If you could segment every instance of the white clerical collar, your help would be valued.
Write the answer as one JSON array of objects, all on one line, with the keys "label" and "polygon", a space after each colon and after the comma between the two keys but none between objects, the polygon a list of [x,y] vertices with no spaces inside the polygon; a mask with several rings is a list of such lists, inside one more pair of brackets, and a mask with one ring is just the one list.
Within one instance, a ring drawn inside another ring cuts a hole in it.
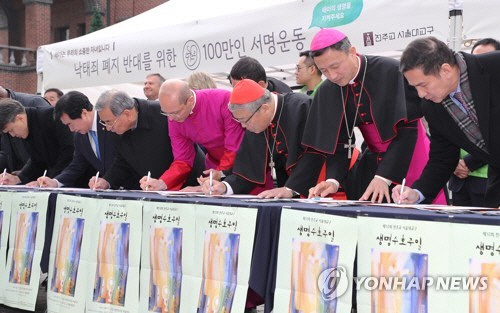
[{"label": "white clerical collar", "polygon": [[357,55],[358,63],[358,68],[356,73],[353,78],[349,81],[349,84],[353,84],[355,83],[355,79],[358,75],[360,71],[361,67],[361,60],[359,55]]},{"label": "white clerical collar", "polygon": [[271,97],[273,97],[274,103],[275,103],[273,116],[271,120],[271,122],[273,121],[276,114],[277,110],[278,103],[277,94],[271,93]]}]

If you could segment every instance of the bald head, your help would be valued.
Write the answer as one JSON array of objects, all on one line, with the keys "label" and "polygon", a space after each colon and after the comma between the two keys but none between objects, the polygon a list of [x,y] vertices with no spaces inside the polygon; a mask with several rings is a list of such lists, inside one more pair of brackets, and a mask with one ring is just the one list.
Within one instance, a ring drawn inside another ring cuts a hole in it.
[{"label": "bald head", "polygon": [[177,100],[181,103],[185,103],[187,99],[191,96],[191,91],[187,82],[181,80],[173,79],[169,79],[162,84],[160,88],[160,99],[163,96],[173,97],[173,100]]},{"label": "bald head", "polygon": [[2,99],[9,98],[9,94],[7,90],[4,87],[0,86],[0,99]]},{"label": "bald head", "polygon": [[160,88],[159,99],[162,110],[169,118],[171,120],[179,122],[183,122],[189,115],[194,105],[194,95],[187,82],[175,79],[170,79],[163,83]]}]

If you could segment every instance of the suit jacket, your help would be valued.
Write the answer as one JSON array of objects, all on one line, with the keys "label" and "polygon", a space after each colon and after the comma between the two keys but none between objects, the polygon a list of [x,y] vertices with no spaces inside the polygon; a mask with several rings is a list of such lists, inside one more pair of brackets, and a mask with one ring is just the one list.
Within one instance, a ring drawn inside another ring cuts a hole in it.
[{"label": "suit jacket", "polygon": [[173,160],[173,157],[170,140],[168,133],[168,126],[167,117],[160,114],[161,110],[158,102],[134,98],[138,114],[137,127],[128,131],[121,135],[117,143],[115,160],[104,176],[114,190],[120,187],[131,190],[138,190],[140,186],[138,181],[150,171],[151,177],[157,179],[168,169]]},{"label": "suit jacket", "polygon": [[[0,134],[1,138],[0,150],[0,168],[7,168],[9,172],[21,169],[29,159],[29,155],[24,141],[19,138],[14,138],[7,134]],[[23,93],[17,93],[8,89],[7,90],[11,99],[19,101],[24,107],[50,107],[50,104],[41,96]]]},{"label": "suit jacket", "polygon": [[74,186],[81,187],[87,187],[89,179],[98,172],[103,176],[113,163],[115,154],[115,146],[120,137],[112,132],[106,131],[104,127],[99,124],[100,118],[96,112],[97,122],[97,133],[101,160],[98,159],[91,146],[88,134],[74,133],[74,143],[75,149],[73,159],[69,165],[55,178],[66,187],[70,187]]},{"label": "suit jacket", "polygon": [[27,146],[30,159],[18,175],[22,183],[24,184],[34,180],[43,175],[45,169],[48,177],[55,177],[71,162],[74,150],[73,136],[69,129],[59,121],[55,121],[53,117],[53,106],[46,108],[26,108],[28,124],[29,134],[25,141]]},{"label": "suit jacket", "polygon": [[489,164],[488,183],[486,194],[486,205],[499,207],[500,203],[500,135],[500,87],[500,52],[493,52],[488,54],[476,55],[463,54],[466,64],[472,95],[481,133],[485,141],[488,152],[483,151],[469,141],[442,104],[424,100],[422,104],[422,110],[429,125],[431,136],[431,147],[429,160],[419,180],[414,183],[412,187],[421,191],[426,199],[432,199],[444,185],[454,170],[459,159],[459,149],[462,148],[478,159]]},{"label": "suit jacket", "polygon": [[277,79],[272,77],[267,77],[267,84],[268,82],[267,89],[271,92],[275,92],[280,94],[284,94],[289,93],[293,91],[288,85]]},{"label": "suit jacket", "polygon": [[[470,171],[473,171],[487,164],[482,161],[468,153],[463,159]],[[450,178],[448,185],[448,189],[453,192],[460,192],[465,182],[469,178],[461,179],[453,174]],[[480,190],[485,187],[483,183],[479,184],[473,184],[472,187],[478,189],[473,189],[479,192],[483,192],[486,190]],[[468,182],[476,182],[479,180],[471,180]],[[486,178],[480,178],[483,180]]]}]

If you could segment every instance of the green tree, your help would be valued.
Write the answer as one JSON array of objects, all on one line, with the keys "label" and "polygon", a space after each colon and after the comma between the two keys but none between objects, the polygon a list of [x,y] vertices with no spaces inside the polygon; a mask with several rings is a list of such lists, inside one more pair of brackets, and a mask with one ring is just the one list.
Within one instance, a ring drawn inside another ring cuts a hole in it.
[{"label": "green tree", "polygon": [[99,10],[98,6],[94,6],[92,13],[92,17],[90,26],[90,30],[89,33],[96,31],[105,27],[103,23],[101,14],[99,11]]}]

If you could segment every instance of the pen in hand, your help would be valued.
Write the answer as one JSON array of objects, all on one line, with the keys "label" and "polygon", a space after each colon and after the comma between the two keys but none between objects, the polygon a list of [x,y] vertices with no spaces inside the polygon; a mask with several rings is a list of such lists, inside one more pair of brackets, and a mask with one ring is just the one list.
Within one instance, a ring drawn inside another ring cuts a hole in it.
[{"label": "pen in hand", "polygon": [[5,184],[3,182],[5,179],[7,168],[4,168],[4,170],[2,176],[2,180],[1,185]]},{"label": "pen in hand", "polygon": [[96,187],[98,180],[100,172],[98,171],[95,176],[95,180],[93,189],[95,192],[96,188]]},{"label": "pen in hand", "polygon": [[213,181],[213,174],[212,170],[210,170],[209,179],[209,195],[212,195]]},{"label": "pen in hand", "polygon": [[146,189],[144,190],[148,191],[149,187],[149,186],[148,184],[151,176],[151,172],[149,170],[148,173],[146,183]]},{"label": "pen in hand", "polygon": [[[45,170],[42,176],[42,178],[45,178],[47,173],[47,170]],[[38,186],[41,188],[43,188],[43,184],[42,183]]]},{"label": "pen in hand", "polygon": [[404,190],[405,183],[406,179],[404,177],[401,185],[401,188],[399,197],[398,204],[401,204],[401,197]]}]

